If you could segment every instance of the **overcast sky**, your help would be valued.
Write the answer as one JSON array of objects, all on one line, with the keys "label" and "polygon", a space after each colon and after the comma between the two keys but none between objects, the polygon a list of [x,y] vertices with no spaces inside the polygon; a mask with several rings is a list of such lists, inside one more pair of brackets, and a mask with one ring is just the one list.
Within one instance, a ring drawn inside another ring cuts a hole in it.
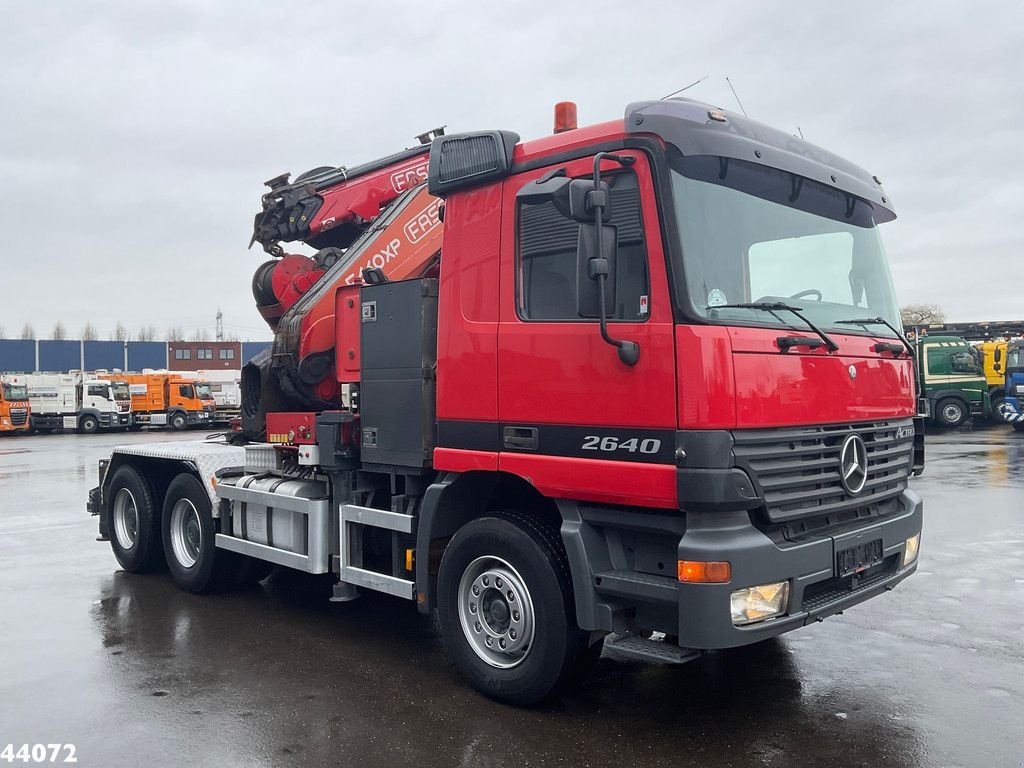
[{"label": "overcast sky", "polygon": [[450,131],[508,127],[528,139],[550,132],[554,102],[575,99],[582,124],[621,117],[626,102],[662,96],[707,74],[708,79],[685,94],[735,110],[725,77],[729,75],[750,116],[805,136],[881,176],[900,217],[883,229],[901,303],[934,301],[945,308],[949,320],[1024,319],[1021,228],[1024,212],[1024,7],[1019,3],[643,3],[523,3],[161,2],[0,2],[0,221],[5,242],[0,264],[0,326],[13,337],[28,320],[43,337],[59,319],[74,336],[90,320],[105,334],[120,320],[134,333],[141,325],[213,329],[215,310],[223,308],[226,332],[253,339],[270,338],[250,296],[250,280],[263,252],[246,250],[264,179],[321,165],[357,164],[413,144],[415,134],[445,123]]}]

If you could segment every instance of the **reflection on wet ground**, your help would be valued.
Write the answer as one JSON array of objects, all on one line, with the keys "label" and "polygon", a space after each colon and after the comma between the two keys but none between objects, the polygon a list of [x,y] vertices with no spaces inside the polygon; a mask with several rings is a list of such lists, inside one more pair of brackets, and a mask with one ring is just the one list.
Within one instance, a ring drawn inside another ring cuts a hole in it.
[{"label": "reflection on wet ground", "polygon": [[[165,575],[133,576],[120,572],[83,508],[96,463],[122,436],[21,437],[17,454],[0,442],[0,606],[0,742],[75,742],[82,766],[458,765],[473,766],[542,765],[1017,766],[1024,758],[1024,634],[1015,598],[1024,581],[1024,438],[1000,429],[929,436],[929,469],[914,485],[926,500],[926,525],[920,572],[892,593],[813,627],[758,646],[711,654],[682,667],[660,667],[607,658],[562,696],[534,710],[516,710],[490,702],[466,688],[446,661],[435,629],[408,604],[372,594],[347,605],[326,603],[324,582],[280,572],[255,590],[197,598],[177,591]],[[161,436],[140,434],[126,440],[156,440]]]}]

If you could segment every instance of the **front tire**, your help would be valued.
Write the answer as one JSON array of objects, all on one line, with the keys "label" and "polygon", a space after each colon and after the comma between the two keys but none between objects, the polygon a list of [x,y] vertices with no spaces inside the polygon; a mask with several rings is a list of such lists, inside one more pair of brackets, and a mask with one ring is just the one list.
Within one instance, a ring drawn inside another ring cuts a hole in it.
[{"label": "front tire", "polygon": [[230,583],[239,570],[241,558],[232,552],[217,550],[215,546],[216,525],[212,515],[210,499],[202,483],[194,475],[182,473],[173,479],[168,487],[164,502],[161,528],[165,558],[172,577],[179,588],[192,593],[206,593]]},{"label": "front tire", "polygon": [[517,705],[533,705],[545,697],[569,676],[585,643],[575,623],[575,609],[568,563],[557,529],[533,517],[515,512],[500,512],[471,521],[454,535],[443,554],[438,576],[438,605],[442,633],[449,656],[475,689],[493,699]]},{"label": "front tire", "polygon": [[129,466],[122,466],[115,472],[106,495],[110,499],[108,531],[112,550],[118,562],[124,570],[133,573],[142,573],[156,570],[162,564],[163,556],[159,514],[150,485],[137,470]]},{"label": "front tire", "polygon": [[99,427],[99,423],[97,418],[91,414],[87,414],[82,416],[79,422],[79,429],[82,434],[93,434],[97,432]]},{"label": "front tire", "polygon": [[187,426],[187,418],[185,414],[180,412],[176,412],[169,418],[169,424],[174,431],[183,431]]},{"label": "front tire", "polygon": [[966,421],[968,414],[966,406],[963,402],[957,398],[950,397],[940,400],[937,405],[935,418],[939,425],[948,429],[953,429],[959,427]]}]

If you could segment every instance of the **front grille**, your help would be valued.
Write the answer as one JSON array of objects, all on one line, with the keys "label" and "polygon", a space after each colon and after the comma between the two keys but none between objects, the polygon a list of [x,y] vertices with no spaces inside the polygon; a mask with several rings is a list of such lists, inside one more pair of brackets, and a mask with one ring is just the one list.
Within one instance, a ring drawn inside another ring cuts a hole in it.
[{"label": "front grille", "polygon": [[[868,508],[894,498],[904,490],[911,470],[914,432],[912,419],[895,421],[775,429],[741,430],[733,432],[735,463],[748,473],[758,493],[764,498],[767,516],[772,524]],[[863,489],[856,495],[848,494],[840,479],[840,452],[843,442],[852,433],[858,433],[867,447],[867,479]]]},{"label": "front grille", "polygon": [[802,611],[815,611],[845,599],[859,591],[870,588],[892,577],[898,569],[899,554],[890,557],[874,568],[860,575],[829,579],[809,585],[804,591],[801,606]]},{"label": "front grille", "polygon": [[28,419],[28,413],[27,409],[21,408],[17,409],[13,408],[10,411],[10,418],[12,426],[24,426]]}]

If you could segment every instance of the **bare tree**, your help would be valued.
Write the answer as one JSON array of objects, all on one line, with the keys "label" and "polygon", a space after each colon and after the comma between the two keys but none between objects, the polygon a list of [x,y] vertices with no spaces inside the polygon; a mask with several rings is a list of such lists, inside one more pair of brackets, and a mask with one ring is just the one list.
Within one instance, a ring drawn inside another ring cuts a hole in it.
[{"label": "bare tree", "polygon": [[157,335],[155,327],[151,325],[147,326],[143,326],[139,331],[137,337],[137,341],[148,342],[155,341]]},{"label": "bare tree", "polygon": [[64,340],[67,338],[67,334],[65,326],[61,321],[57,321],[53,327],[51,334],[51,340]]},{"label": "bare tree", "polygon": [[112,340],[119,341],[127,341],[129,336],[127,329],[124,324],[118,321],[112,334]]},{"label": "bare tree", "polygon": [[197,329],[191,336],[190,340],[194,342],[204,342],[209,340],[209,336],[207,331],[203,329]]},{"label": "bare tree", "polygon": [[181,326],[172,326],[167,329],[166,336],[166,341],[179,341],[184,340],[184,332]]},{"label": "bare tree", "polygon": [[98,333],[95,327],[91,322],[87,322],[80,333],[80,338],[84,341],[95,341],[98,337]]},{"label": "bare tree", "polygon": [[35,333],[34,328],[31,323],[27,322],[23,325],[20,336],[21,340],[31,340],[35,339]]},{"label": "bare tree", "polygon": [[940,324],[945,322],[945,314],[941,306],[934,304],[910,304],[902,307],[900,311],[903,325],[933,324]]}]

